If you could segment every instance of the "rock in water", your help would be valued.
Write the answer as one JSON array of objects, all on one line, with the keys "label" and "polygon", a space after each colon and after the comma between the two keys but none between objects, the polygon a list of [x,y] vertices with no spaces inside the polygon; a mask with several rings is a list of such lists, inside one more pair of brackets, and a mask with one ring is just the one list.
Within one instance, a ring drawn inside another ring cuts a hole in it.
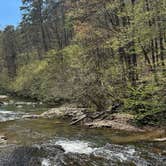
[{"label": "rock in water", "polygon": [[9,155],[9,156],[6,162],[6,163],[2,164],[5,166],[41,166],[41,162],[39,156],[39,155],[41,152],[39,148],[35,147],[20,147],[16,149]]},{"label": "rock in water", "polygon": [[41,114],[41,117],[48,118],[61,117],[65,115],[65,109],[61,108],[53,108],[48,111]]},{"label": "rock in water", "polygon": [[[37,146],[35,145],[31,147],[24,146],[22,147],[16,147],[12,150],[8,150],[10,151],[2,157],[2,156],[0,156],[0,166],[46,166],[47,157],[48,158],[53,158],[55,163],[62,163],[61,160],[63,159],[64,151],[62,147],[58,145],[50,145],[46,143],[46,144],[39,145]],[[3,160],[1,160],[1,158],[3,158]],[[49,164],[49,159],[48,162]]]},{"label": "rock in water", "polygon": [[9,99],[9,97],[5,95],[0,95],[0,102],[8,101]]},{"label": "rock in water", "polygon": [[7,137],[3,136],[0,136],[0,145],[3,145],[7,143]]},{"label": "rock in water", "polygon": [[165,142],[166,141],[166,137],[164,138],[160,138],[154,139],[154,141],[163,142]]},{"label": "rock in water", "polygon": [[23,115],[22,118],[25,119],[36,119],[42,117],[39,115]]}]

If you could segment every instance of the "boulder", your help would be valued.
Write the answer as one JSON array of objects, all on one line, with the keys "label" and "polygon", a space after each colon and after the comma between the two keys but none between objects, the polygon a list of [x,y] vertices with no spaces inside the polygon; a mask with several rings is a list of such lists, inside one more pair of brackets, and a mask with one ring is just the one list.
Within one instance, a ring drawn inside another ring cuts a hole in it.
[{"label": "boulder", "polygon": [[0,144],[6,144],[7,142],[7,137],[6,137],[2,135],[0,137]]},{"label": "boulder", "polygon": [[39,115],[23,115],[22,118],[25,119],[36,119],[42,117]]},{"label": "boulder", "polygon": [[61,107],[57,108],[53,108],[41,114],[40,117],[46,118],[50,118],[59,117],[57,118],[64,117],[68,117],[72,118],[79,117],[80,119],[80,116],[84,115],[84,111],[87,109],[83,108],[74,108],[64,107]]},{"label": "boulder", "polygon": [[66,111],[66,109],[64,108],[54,108],[50,109],[50,110],[45,112],[40,115],[40,117],[47,118],[61,117],[63,117],[65,115]]},{"label": "boulder", "polygon": [[118,130],[131,131],[137,132],[141,132],[145,131],[137,127],[132,125],[130,122],[131,121],[132,121],[134,117],[132,116],[134,115],[126,114],[112,114],[112,119],[99,119],[101,118],[96,119],[92,122],[88,123],[85,123],[85,127],[86,126],[93,128],[110,128]]},{"label": "boulder", "polygon": [[[48,165],[47,162],[43,162],[48,160],[46,159],[48,158],[53,159],[53,163],[49,163],[52,165],[56,165],[54,164],[60,163],[59,166],[63,166],[63,162],[64,150],[61,146],[57,145],[50,145],[46,143],[46,144],[39,145],[25,146],[9,148],[9,151],[6,147],[5,150],[6,152],[1,154],[1,151],[0,154],[0,165],[5,166],[35,166]],[[47,164],[44,164],[45,163]]]},{"label": "boulder", "polygon": [[9,99],[9,97],[5,95],[0,95],[0,102],[8,101]]},{"label": "boulder", "polygon": [[23,106],[22,105],[18,105],[17,108],[23,108]]}]

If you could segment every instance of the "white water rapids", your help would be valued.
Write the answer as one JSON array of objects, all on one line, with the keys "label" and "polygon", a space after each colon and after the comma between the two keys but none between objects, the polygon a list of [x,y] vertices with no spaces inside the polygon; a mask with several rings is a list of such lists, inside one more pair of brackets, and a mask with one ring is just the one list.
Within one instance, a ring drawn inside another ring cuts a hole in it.
[{"label": "white water rapids", "polygon": [[115,152],[112,148],[112,152],[111,149],[107,149],[104,147],[94,147],[94,144],[93,144],[89,142],[78,140],[70,141],[72,140],[60,140],[55,142],[55,145],[60,145],[65,151],[65,153],[71,153],[84,154],[88,155],[93,154],[95,156],[99,156],[104,158],[109,159],[113,157],[115,157],[119,159],[120,161],[124,161],[128,159],[129,156],[133,156],[135,153],[136,152],[134,148],[130,148],[126,149],[122,152]]},{"label": "white water rapids", "polygon": [[16,112],[18,113],[11,111],[7,111],[0,109],[0,122],[4,122],[13,120],[20,119],[22,117],[23,113]]},{"label": "white water rapids", "polygon": [[[129,160],[136,157],[135,155],[136,151],[133,147],[132,147],[117,151],[114,149],[108,149],[105,147],[95,147],[94,143],[89,142],[81,140],[74,140],[63,139],[59,140],[54,141],[52,143],[54,142],[54,145],[59,145],[64,149],[66,154],[70,153],[82,155],[86,155],[88,156],[92,155],[96,157],[100,157],[109,160],[113,158],[114,158],[122,162]],[[49,159],[43,159],[42,166],[51,166],[51,163]]]}]

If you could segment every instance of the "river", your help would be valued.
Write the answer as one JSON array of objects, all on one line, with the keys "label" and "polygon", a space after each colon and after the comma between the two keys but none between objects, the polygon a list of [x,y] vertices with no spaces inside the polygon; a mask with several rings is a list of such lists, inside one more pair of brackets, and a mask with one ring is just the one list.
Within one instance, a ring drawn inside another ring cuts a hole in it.
[{"label": "river", "polygon": [[10,104],[0,107],[0,135],[4,135],[6,140],[0,142],[0,166],[73,166],[107,166],[118,165],[145,166],[166,166],[166,142],[157,142],[153,141],[153,138],[160,137],[166,137],[165,133],[161,133],[156,131],[143,133],[126,132],[113,130],[105,128],[106,129],[92,129],[76,126],[70,126],[67,121],[56,119],[23,119],[22,116],[28,114],[39,114],[50,109],[45,106],[29,102],[17,102],[15,101]]}]

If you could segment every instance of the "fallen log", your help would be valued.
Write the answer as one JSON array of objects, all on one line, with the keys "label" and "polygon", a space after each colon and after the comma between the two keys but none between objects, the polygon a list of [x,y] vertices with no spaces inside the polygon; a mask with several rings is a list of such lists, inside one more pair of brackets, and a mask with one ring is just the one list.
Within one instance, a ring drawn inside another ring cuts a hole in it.
[{"label": "fallen log", "polygon": [[74,125],[85,119],[87,116],[85,115],[83,115],[76,120],[70,123],[70,125]]}]

